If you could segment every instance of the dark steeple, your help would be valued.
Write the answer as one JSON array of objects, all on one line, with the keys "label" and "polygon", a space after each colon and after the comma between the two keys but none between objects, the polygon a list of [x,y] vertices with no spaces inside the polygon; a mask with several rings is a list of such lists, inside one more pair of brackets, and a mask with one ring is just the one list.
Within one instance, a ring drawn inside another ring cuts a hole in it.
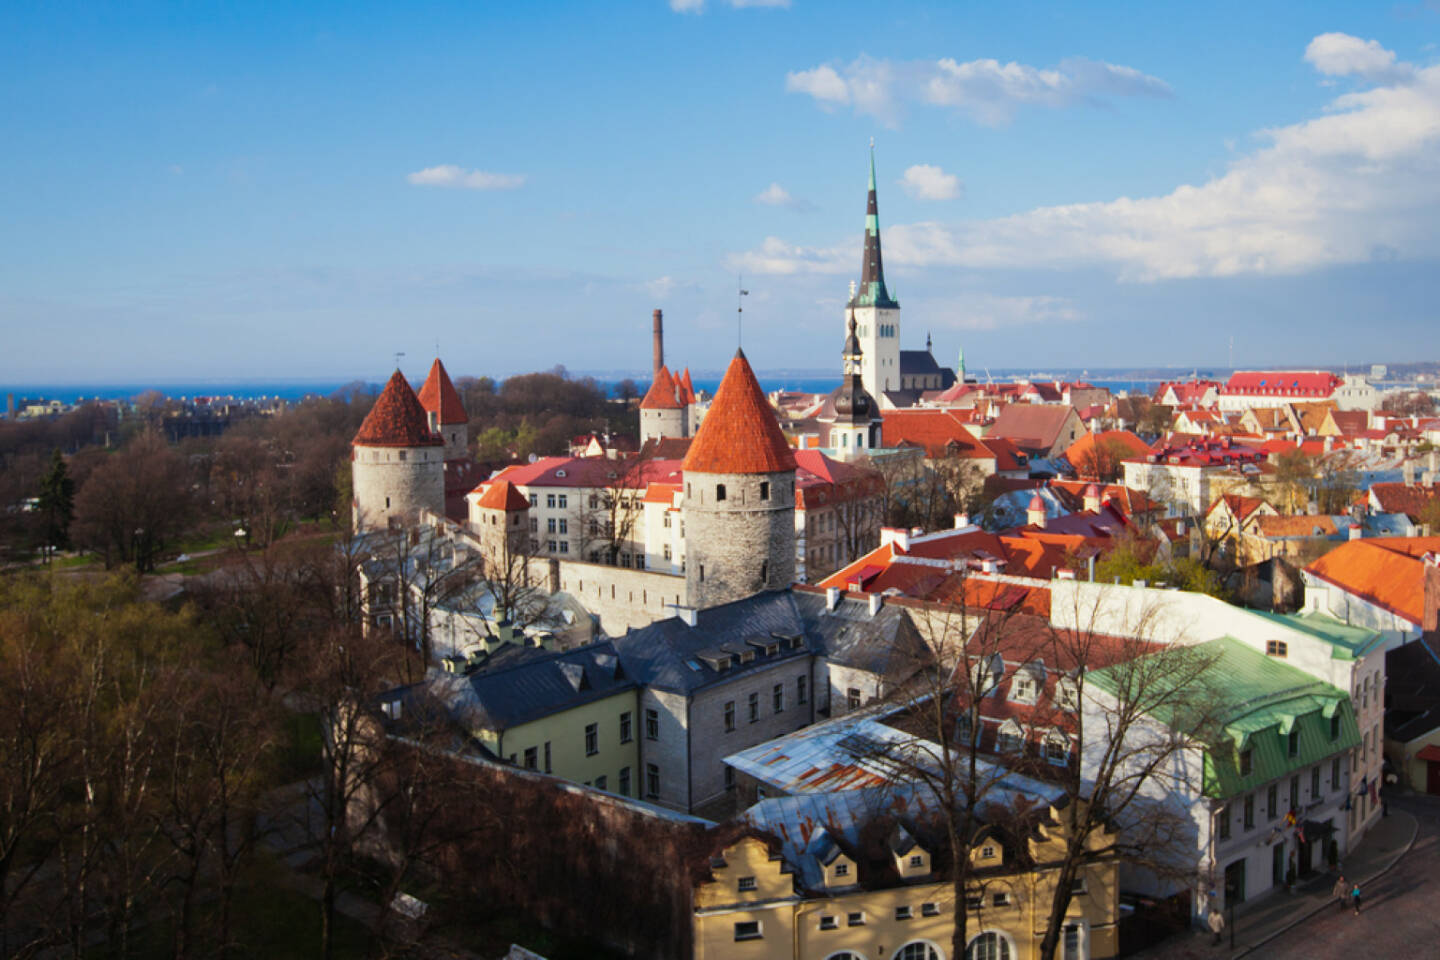
[{"label": "dark steeple", "polygon": [[844,362],[844,375],[841,385],[831,394],[834,410],[834,422],[838,424],[865,424],[877,419],[878,406],[862,385],[861,366],[862,351],[856,332],[857,323],[852,310],[848,326],[848,335],[842,348],[842,355]]},{"label": "dark steeple", "polygon": [[892,299],[884,282],[877,200],[873,145],[872,141],[867,202],[866,227],[860,287],[850,305],[864,307],[899,308],[898,302]]}]

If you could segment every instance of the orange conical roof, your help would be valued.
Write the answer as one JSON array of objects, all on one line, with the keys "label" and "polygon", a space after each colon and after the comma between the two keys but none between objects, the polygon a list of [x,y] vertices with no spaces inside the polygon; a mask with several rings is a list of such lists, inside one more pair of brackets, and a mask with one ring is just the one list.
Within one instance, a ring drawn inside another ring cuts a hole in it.
[{"label": "orange conical roof", "polygon": [[795,458],[780,429],[776,415],[766,399],[742,351],[738,350],[720,384],[683,463],[683,469],[688,472],[747,474],[788,471],[796,469]]},{"label": "orange conical roof", "polygon": [[391,377],[352,441],[356,445],[390,447],[443,446],[443,439],[431,433],[425,411],[411,386],[398,369]]},{"label": "orange conical roof", "polygon": [[438,414],[438,422],[443,425],[468,423],[468,419],[459,396],[439,358],[436,358],[427,378],[418,395],[419,402],[427,412]]},{"label": "orange conical roof", "polygon": [[478,507],[486,509],[494,509],[506,511],[515,511],[528,509],[529,501],[514,484],[506,480],[498,480],[490,483],[478,501]]},{"label": "orange conical roof", "polygon": [[677,398],[677,390],[674,378],[663,364],[656,373],[654,381],[640,404],[641,409],[678,409],[683,405]]},{"label": "orange conical roof", "polygon": [[696,400],[696,396],[694,391],[689,368],[687,367],[684,371],[680,380],[681,402],[688,404],[693,404]]}]

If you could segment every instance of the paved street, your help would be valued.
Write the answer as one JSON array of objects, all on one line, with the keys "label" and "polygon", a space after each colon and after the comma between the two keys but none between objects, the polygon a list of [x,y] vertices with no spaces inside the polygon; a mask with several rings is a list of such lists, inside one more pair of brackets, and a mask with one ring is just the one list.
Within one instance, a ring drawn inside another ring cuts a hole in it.
[{"label": "paved street", "polygon": [[1360,917],[1327,909],[1260,948],[1254,955],[1283,960],[1324,960],[1328,958],[1378,957],[1385,958],[1434,957],[1440,954],[1440,798],[1412,798],[1394,800],[1391,807],[1409,811],[1417,817],[1420,827],[1414,846],[1391,871],[1362,890],[1365,902]]},{"label": "paved street", "polygon": [[[1240,918],[1236,948],[1232,954],[1228,938],[1219,946],[1212,946],[1210,934],[1197,932],[1174,937],[1135,955],[1136,960],[1209,960],[1238,957],[1291,960],[1325,960],[1332,957],[1425,958],[1440,956],[1440,798],[1410,796],[1391,800],[1392,817],[1386,823],[1385,839],[1379,831],[1366,856],[1357,858],[1361,877],[1390,862],[1410,836],[1410,816],[1418,825],[1412,848],[1384,875],[1362,886],[1364,905],[1361,916],[1328,905],[1309,916],[1324,901],[1330,883],[1320,883],[1314,892],[1292,897],[1281,892],[1256,903],[1255,909]],[[1255,936],[1268,937],[1302,917],[1308,918],[1257,945]]]}]

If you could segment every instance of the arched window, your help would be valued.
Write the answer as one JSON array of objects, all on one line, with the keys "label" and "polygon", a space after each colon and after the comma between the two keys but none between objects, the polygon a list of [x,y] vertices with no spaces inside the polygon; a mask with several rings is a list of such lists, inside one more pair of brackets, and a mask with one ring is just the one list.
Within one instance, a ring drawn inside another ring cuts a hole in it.
[{"label": "arched window", "polygon": [[899,948],[892,956],[892,960],[945,960],[938,947],[926,941],[912,941]]},{"label": "arched window", "polygon": [[966,960],[1011,960],[1012,954],[1009,938],[993,930],[981,934],[972,939],[966,949]]}]

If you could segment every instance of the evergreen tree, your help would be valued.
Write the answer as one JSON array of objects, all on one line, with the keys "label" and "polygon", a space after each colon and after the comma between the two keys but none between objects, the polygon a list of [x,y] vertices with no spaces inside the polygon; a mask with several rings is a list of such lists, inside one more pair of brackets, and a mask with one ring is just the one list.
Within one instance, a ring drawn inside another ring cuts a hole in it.
[{"label": "evergreen tree", "polygon": [[38,501],[38,509],[41,515],[43,540],[47,555],[52,549],[69,547],[69,529],[74,512],[74,481],[70,478],[65,461],[60,451],[57,447],[53,453],[51,466],[41,480]]}]

